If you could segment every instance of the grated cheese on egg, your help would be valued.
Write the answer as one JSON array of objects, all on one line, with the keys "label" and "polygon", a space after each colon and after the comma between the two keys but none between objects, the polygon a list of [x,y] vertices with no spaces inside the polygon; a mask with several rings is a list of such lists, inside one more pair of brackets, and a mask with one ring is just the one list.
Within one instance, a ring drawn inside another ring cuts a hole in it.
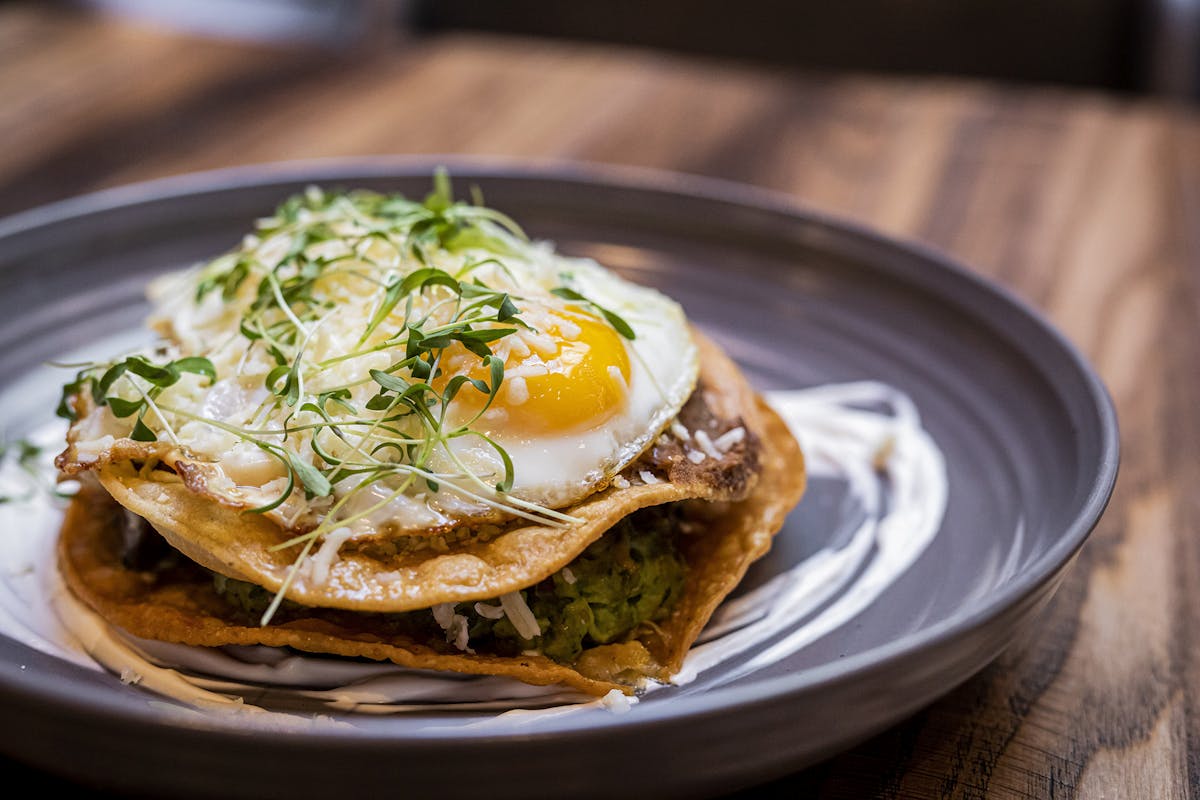
[{"label": "grated cheese on egg", "polygon": [[519,406],[524,404],[529,398],[529,393],[525,379],[519,376],[510,378],[506,381],[507,391],[507,402],[513,406]]},{"label": "grated cheese on egg", "polygon": [[565,337],[569,339],[577,338],[582,333],[582,328],[569,319],[563,319],[558,321],[559,332]]}]

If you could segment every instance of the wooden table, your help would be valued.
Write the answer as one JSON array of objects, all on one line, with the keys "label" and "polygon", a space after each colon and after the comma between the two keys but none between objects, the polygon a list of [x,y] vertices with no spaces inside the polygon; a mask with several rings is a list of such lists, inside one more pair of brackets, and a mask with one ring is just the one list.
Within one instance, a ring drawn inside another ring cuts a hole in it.
[{"label": "wooden table", "polygon": [[819,797],[1179,797],[1200,792],[1200,491],[1200,338],[1196,323],[1200,286],[1200,118],[1191,112],[1091,93],[957,81],[797,74],[601,47],[463,35],[396,43],[354,54],[281,50],[204,40],[17,3],[0,8],[0,214],[114,184],[201,169],[283,159],[382,153],[472,153],[644,165],[743,181],[789,193],[806,205],[942,248],[1031,301],[1085,351],[1115,397],[1122,429],[1122,472],[1110,507],[1041,623],[983,673],[915,717],[830,762],[780,782],[782,789]]}]

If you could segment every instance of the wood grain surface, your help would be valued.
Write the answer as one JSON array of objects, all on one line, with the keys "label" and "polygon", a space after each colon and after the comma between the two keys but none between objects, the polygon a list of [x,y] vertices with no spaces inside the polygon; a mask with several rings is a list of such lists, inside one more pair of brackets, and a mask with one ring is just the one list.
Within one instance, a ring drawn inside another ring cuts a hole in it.
[{"label": "wood grain surface", "polygon": [[1115,398],[1122,431],[1122,469],[1110,507],[1040,623],[983,673],[884,735],[774,786],[799,797],[1112,798],[1200,796],[1200,491],[1200,121],[1194,112],[1090,93],[950,80],[802,74],[593,46],[459,35],[416,41],[397,39],[352,53],[278,49],[201,39],[19,3],[0,8],[0,214],[94,189],[200,169],[266,161],[360,154],[490,154],[642,165],[732,179],[787,192],[804,204],[944,249],[1033,303],[1083,349]]}]

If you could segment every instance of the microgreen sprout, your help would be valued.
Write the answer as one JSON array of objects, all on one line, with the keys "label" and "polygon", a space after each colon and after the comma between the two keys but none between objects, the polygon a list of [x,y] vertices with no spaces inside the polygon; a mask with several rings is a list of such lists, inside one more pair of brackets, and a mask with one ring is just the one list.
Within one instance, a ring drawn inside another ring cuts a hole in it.
[{"label": "microgreen sprout", "polygon": [[614,312],[589,299],[577,291],[568,287],[558,287],[551,290],[554,295],[567,300],[589,306],[597,312],[622,336],[631,341],[637,338],[631,326],[621,317]]},{"label": "microgreen sprout", "polygon": [[[236,248],[198,268],[187,297],[192,313],[236,314],[219,349],[200,349],[213,359],[192,354],[178,338],[152,355],[133,355],[114,362],[86,364],[64,388],[58,414],[74,422],[90,407],[107,407],[115,419],[128,421],[130,439],[181,446],[180,427],[200,425],[277,461],[282,478],[260,504],[245,511],[274,515],[296,534],[277,547],[300,551],[277,602],[296,579],[300,563],[324,535],[368,517],[403,493],[447,491],[507,515],[549,525],[571,524],[576,518],[511,495],[515,480],[513,460],[482,423],[504,386],[506,339],[532,327],[523,319],[519,282],[504,261],[521,249],[526,235],[510,218],[480,203],[455,202],[446,172],[437,171],[432,191],[422,201],[365,191],[328,193],[315,188],[287,199]],[[236,416],[200,410],[187,392],[227,382],[254,399]],[[601,315],[623,338],[634,340],[634,331],[622,317],[565,285],[552,294]],[[495,455],[493,475],[473,472],[452,445],[469,438]],[[367,300],[350,338],[331,339],[325,329],[348,325],[339,304],[347,291]],[[304,525],[290,524],[309,512]]]},{"label": "microgreen sprout", "polygon": [[[114,416],[121,419],[137,415],[129,436],[136,441],[155,441],[158,437],[145,421],[146,412],[151,411],[173,440],[174,436],[154,401],[167,388],[175,384],[187,373],[201,375],[211,382],[216,380],[216,369],[207,358],[191,356],[156,365],[143,356],[131,356],[123,360],[110,364],[86,366],[78,372],[74,380],[65,385],[56,414],[73,422],[77,420],[79,411],[77,404],[82,393],[89,392],[96,406],[107,405]],[[137,399],[128,399],[112,392],[116,383],[122,378],[133,389]]]}]

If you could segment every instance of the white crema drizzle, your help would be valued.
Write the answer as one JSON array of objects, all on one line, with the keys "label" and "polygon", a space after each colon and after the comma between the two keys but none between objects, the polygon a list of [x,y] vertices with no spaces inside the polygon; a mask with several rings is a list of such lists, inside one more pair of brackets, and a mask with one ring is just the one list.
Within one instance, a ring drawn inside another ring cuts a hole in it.
[{"label": "white crema drizzle", "polygon": [[[0,506],[0,632],[34,649],[112,674],[184,703],[182,708],[234,710],[268,726],[339,724],[326,714],[337,712],[380,714],[441,710],[490,713],[484,721],[458,724],[525,724],[598,706],[624,714],[636,700],[615,691],[599,700],[562,687],[537,687],[502,677],[472,676],[404,669],[394,665],[315,657],[269,647],[202,648],[136,639],[111,627],[68,592],[55,566],[54,550],[63,510],[48,491],[54,472],[50,459],[62,440],[63,425],[48,425],[29,438],[45,452],[23,465],[8,457],[0,466],[0,491],[11,500]],[[724,602],[688,656],[674,685],[684,685],[709,672],[712,686],[730,682],[784,659],[858,616],[914,562],[935,537],[945,511],[948,485],[943,457],[907,395],[874,381],[768,393],[768,400],[789,425],[805,453],[810,481],[825,480],[845,488],[832,542],[759,587]]]}]

